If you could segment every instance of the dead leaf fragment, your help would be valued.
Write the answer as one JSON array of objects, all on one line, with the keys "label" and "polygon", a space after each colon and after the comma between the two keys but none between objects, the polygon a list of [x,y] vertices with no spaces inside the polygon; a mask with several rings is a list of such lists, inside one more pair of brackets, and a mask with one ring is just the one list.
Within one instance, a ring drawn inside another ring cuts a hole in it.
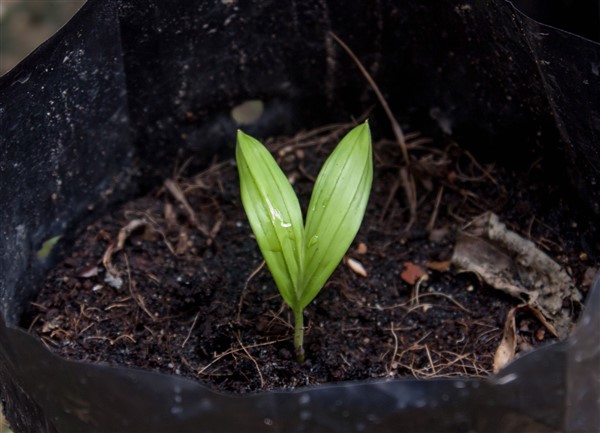
[{"label": "dead leaf fragment", "polygon": [[516,345],[516,329],[515,316],[516,312],[519,307],[514,307],[508,312],[504,327],[502,339],[494,355],[493,372],[496,373],[499,371],[513,359],[515,355]]},{"label": "dead leaf fragment", "polygon": [[540,249],[531,241],[508,229],[495,214],[488,212],[473,220],[464,232],[459,234],[452,258],[452,264],[460,268],[474,273],[489,285],[521,300],[540,312],[549,322],[561,338],[567,338],[572,322],[569,313],[563,307],[564,301],[577,302],[582,298],[567,271]]},{"label": "dead leaf fragment", "polygon": [[417,265],[411,262],[403,262],[404,269],[400,275],[402,279],[407,283],[411,285],[415,284],[419,278],[425,275],[425,271]]},{"label": "dead leaf fragment", "polygon": [[[548,330],[554,337],[558,337],[557,333],[551,323],[549,323],[541,312],[529,304],[520,304],[509,311],[507,315],[504,327],[502,339],[497,349],[494,357],[493,372],[496,373],[515,357],[517,342],[522,339],[517,337],[515,316],[517,311],[525,311],[529,312],[538,319],[545,328],[538,329],[535,334],[535,338],[539,341],[545,340],[545,330]],[[526,323],[522,323],[520,327],[520,331],[528,333],[529,329]],[[518,347],[526,347],[520,351],[527,350],[526,346],[530,344],[521,340]]]}]

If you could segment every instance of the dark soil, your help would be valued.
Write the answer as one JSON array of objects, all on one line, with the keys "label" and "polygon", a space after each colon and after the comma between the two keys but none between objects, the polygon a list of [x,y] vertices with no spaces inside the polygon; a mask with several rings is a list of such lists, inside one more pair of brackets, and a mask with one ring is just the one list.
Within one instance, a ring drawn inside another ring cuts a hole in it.
[{"label": "dark soil", "polygon": [[[418,219],[409,231],[405,231],[409,218],[404,191],[397,176],[403,160],[397,144],[383,141],[375,145],[376,169],[373,190],[362,228],[346,256],[362,263],[369,277],[360,276],[343,262],[305,313],[307,359],[302,365],[294,361],[290,310],[283,303],[266,267],[259,270],[262,259],[241,205],[236,167],[228,160],[192,178],[174,178],[171,184],[113,211],[83,230],[70,255],[49,274],[35,304],[30,329],[52,350],[69,359],[141,368],[194,378],[218,389],[239,392],[383,377],[488,376],[508,311],[521,302],[479,282],[475,276],[447,268],[458,229],[477,215],[490,210],[496,212],[514,230],[531,239],[569,270],[579,285],[587,268],[598,261],[595,228],[574,218],[568,202],[557,198],[559,191],[546,185],[541,163],[524,174],[477,163],[471,155],[452,144],[433,145],[423,138],[412,137],[412,167],[418,186]],[[320,133],[269,143],[292,181],[305,209],[317,170],[342,134],[339,128],[323,129]],[[554,340],[540,321],[524,310],[517,315],[518,350],[522,352]],[[427,272],[417,291],[403,271],[416,265]],[[121,250],[115,249],[120,229],[129,225],[130,231]],[[107,279],[107,266],[119,273],[121,283]],[[175,196],[182,191],[193,213]],[[436,198],[441,196],[435,217]]]}]

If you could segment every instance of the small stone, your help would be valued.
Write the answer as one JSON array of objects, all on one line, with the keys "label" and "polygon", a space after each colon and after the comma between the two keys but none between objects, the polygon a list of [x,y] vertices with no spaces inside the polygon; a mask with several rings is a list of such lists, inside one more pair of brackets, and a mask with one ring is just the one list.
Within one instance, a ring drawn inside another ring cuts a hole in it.
[{"label": "small stone", "polygon": [[537,330],[535,335],[537,340],[539,341],[543,341],[545,337],[545,330],[542,328],[541,328]]},{"label": "small stone", "polygon": [[358,245],[357,250],[356,249],[357,254],[363,255],[367,253],[368,249],[366,244],[362,242],[361,241]]}]

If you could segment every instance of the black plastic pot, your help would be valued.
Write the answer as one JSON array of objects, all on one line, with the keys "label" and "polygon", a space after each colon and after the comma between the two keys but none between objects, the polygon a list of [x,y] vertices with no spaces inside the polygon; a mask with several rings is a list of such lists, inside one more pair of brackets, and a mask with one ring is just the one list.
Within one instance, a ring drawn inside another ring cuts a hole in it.
[{"label": "black plastic pot", "polygon": [[[444,0],[431,7],[418,2],[267,1],[241,2],[234,0],[187,2],[90,0],[60,32],[0,80],[1,151],[0,220],[0,393],[9,420],[17,433],[70,432],[374,432],[395,431],[420,432],[599,431],[599,379],[600,279],[596,279],[577,329],[567,341],[545,347],[520,358],[490,380],[401,380],[353,383],[239,397],[217,394],[197,383],[176,377],[134,370],[66,361],[55,356],[18,326],[42,276],[69,245],[75,228],[114,204],[147,189],[171,169],[174,158],[194,154],[198,168],[218,155],[232,155],[235,126],[228,110],[246,99],[262,99],[266,112],[247,132],[263,137],[359,115],[376,101],[350,59],[335,44],[328,33],[333,30],[355,50],[386,94],[394,112],[415,129],[451,135],[477,153],[505,164],[526,166],[543,154],[566,194],[594,218],[600,217],[600,45],[533,21],[503,0],[468,3]],[[45,241],[57,235],[63,240],[47,259],[35,255]]]}]

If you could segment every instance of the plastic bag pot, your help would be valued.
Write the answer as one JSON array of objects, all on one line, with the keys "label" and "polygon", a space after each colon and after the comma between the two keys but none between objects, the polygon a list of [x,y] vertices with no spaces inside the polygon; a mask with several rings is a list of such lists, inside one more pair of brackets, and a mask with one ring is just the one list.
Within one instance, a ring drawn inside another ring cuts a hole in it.
[{"label": "plastic bag pot", "polygon": [[561,170],[557,177],[592,215],[600,216],[600,103],[600,47],[594,42],[533,22],[504,1],[492,0],[474,5],[445,0],[430,8],[417,2],[243,2],[229,1],[183,2],[91,1],[60,32],[0,80],[1,151],[0,220],[0,394],[15,432],[215,432],[486,431],[588,432],[598,429],[598,335],[600,324],[600,283],[598,278],[588,297],[587,307],[574,334],[567,341],[542,348],[518,359],[496,376],[486,380],[400,380],[342,384],[285,392],[261,393],[243,397],[218,394],[193,381],[142,371],[67,361],[54,356],[18,325],[45,272],[62,253],[59,249],[43,260],[35,255],[47,239],[60,235],[67,246],[73,229],[105,209],[148,188],[171,169],[174,158],[195,153],[201,166],[217,155],[232,155],[235,124],[228,111],[243,100],[260,99],[265,103],[265,114],[247,131],[260,136],[290,132],[359,114],[374,102],[366,83],[328,33],[333,30],[356,51],[384,91],[394,111],[414,128],[450,134],[467,147],[505,163],[526,164],[542,154]]}]

